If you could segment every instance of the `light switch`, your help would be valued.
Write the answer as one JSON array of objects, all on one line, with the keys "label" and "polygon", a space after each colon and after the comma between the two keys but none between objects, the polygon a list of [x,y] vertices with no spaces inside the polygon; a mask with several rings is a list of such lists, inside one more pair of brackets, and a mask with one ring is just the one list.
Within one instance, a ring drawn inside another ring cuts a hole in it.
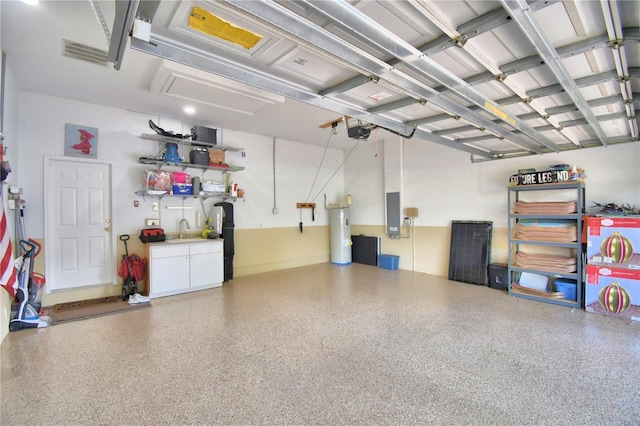
[{"label": "light switch", "polygon": [[157,202],[153,202],[152,205],[152,211],[154,212],[158,212],[158,204]]}]

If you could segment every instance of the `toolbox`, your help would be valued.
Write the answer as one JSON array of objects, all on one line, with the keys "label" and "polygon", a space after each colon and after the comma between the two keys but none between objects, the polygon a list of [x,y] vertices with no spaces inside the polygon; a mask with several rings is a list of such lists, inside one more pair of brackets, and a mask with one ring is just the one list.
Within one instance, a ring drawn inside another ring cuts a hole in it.
[{"label": "toolbox", "polygon": [[148,228],[142,230],[139,237],[142,242],[145,243],[156,242],[160,242],[165,241],[165,236],[163,228]]}]

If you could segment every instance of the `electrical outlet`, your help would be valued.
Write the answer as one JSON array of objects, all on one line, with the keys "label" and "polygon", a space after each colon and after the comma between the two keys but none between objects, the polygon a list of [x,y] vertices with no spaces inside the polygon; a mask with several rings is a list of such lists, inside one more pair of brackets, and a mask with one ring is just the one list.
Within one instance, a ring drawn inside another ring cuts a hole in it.
[{"label": "electrical outlet", "polygon": [[159,219],[146,219],[146,226],[154,226],[158,227],[160,223]]}]

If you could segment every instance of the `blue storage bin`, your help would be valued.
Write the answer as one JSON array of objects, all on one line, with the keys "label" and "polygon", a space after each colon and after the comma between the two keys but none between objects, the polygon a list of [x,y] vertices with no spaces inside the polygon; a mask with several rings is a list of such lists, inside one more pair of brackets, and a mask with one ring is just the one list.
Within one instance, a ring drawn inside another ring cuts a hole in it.
[{"label": "blue storage bin", "polygon": [[555,279],[555,287],[556,291],[564,294],[564,299],[575,301],[577,300],[577,283],[575,280],[565,279]]},{"label": "blue storage bin", "polygon": [[174,195],[192,195],[192,185],[188,184],[174,184],[173,187],[173,191],[172,191]]},{"label": "blue storage bin", "polygon": [[399,256],[395,255],[380,254],[378,258],[378,266],[381,268],[391,270],[398,270]]}]

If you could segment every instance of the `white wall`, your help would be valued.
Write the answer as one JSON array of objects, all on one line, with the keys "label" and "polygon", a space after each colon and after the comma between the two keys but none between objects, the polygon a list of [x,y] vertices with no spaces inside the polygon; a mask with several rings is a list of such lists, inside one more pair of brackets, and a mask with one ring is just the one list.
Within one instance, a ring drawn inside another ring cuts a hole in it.
[{"label": "white wall", "polygon": [[[586,171],[586,203],[589,213],[594,202],[603,203],[629,204],[640,208],[640,143],[629,143],[600,148],[594,148],[519,158],[476,163],[471,163],[469,154],[417,139],[405,140],[404,157],[405,164],[404,177],[405,187],[403,193],[405,207],[419,207],[420,215],[415,221],[416,226],[448,226],[452,220],[492,220],[495,227],[507,227],[507,189],[509,177],[520,169],[527,168],[547,170],[549,166],[557,164],[575,164]],[[345,173],[345,190],[353,195],[352,222],[359,225],[384,225],[383,165],[382,150],[369,141],[357,150],[358,155],[347,159]],[[396,136],[384,136],[388,139]]]},{"label": "white wall", "polygon": [[[140,138],[141,133],[153,133],[148,124],[149,119],[166,130],[185,132],[189,130],[189,126],[173,120],[96,105],[22,92],[20,96],[20,144],[22,148],[18,161],[21,165],[19,177],[27,201],[26,220],[27,235],[40,239],[44,236],[43,197],[43,169],[45,156],[63,156],[64,123],[75,124],[98,128],[98,159],[114,162],[116,215],[114,219],[114,231],[118,234],[128,233],[136,237],[145,223],[145,218],[159,217],[166,232],[177,232],[180,218],[185,217],[194,228],[196,210],[201,208],[200,200],[193,198],[164,197],[160,203],[160,213],[153,213],[151,206],[158,199],[144,198],[134,193],[142,188],[143,170],[154,167],[137,162],[140,157],[156,154],[161,147],[157,142]],[[236,201],[235,216],[236,227],[242,229],[298,226],[300,215],[295,202],[305,202],[310,189],[324,151],[322,147],[312,146],[293,141],[276,140],[276,190],[278,214],[273,215],[273,138],[221,129],[218,135],[221,145],[245,148],[245,157],[239,152],[227,152],[227,162],[245,167],[244,171],[233,173],[233,178],[246,193],[245,200]],[[343,160],[343,152],[333,149],[328,149],[312,197],[334,172]],[[343,174],[341,169],[324,189],[330,198],[343,197]],[[326,225],[329,219],[323,210],[317,208],[315,222],[311,221],[310,212],[303,212],[305,226]],[[187,174],[201,175],[203,179],[222,181],[222,172],[208,170],[204,176],[196,169],[186,169]],[[193,206],[193,210],[166,210],[165,206]],[[207,210],[217,199],[204,202]],[[139,200],[140,207],[134,207],[134,200]]]}]

